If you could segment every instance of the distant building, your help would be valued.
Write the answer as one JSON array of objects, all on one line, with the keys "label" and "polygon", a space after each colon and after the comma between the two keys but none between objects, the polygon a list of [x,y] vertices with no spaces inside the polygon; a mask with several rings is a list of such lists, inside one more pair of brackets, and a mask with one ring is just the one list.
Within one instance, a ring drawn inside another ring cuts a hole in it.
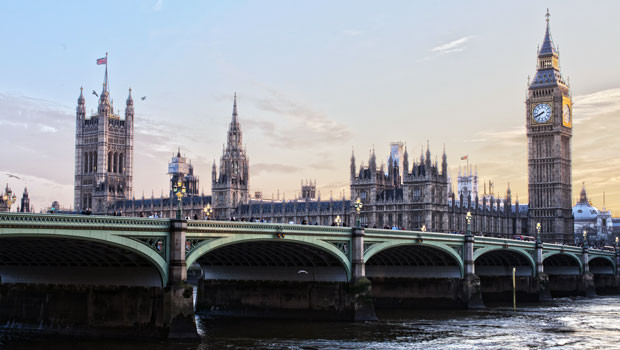
[{"label": "distant building", "polygon": [[27,187],[24,187],[24,191],[21,200],[21,205],[19,209],[18,210],[19,212],[23,212],[28,213],[32,211],[31,207],[30,206],[30,202]]},{"label": "distant building", "polygon": [[317,199],[316,198],[316,180],[306,180],[305,183],[302,179],[301,186],[301,199],[306,200],[306,199],[311,200]]},{"label": "distant building", "polygon": [[0,212],[6,212],[10,211],[11,205],[15,203],[16,199],[15,195],[11,189],[7,184],[3,193],[0,193]]},{"label": "distant building", "polygon": [[576,205],[572,208],[574,219],[574,227],[575,243],[581,244],[583,241],[583,233],[587,233],[587,238],[590,243],[595,243],[599,245],[613,244],[614,240],[618,233],[614,234],[614,220],[610,211],[605,209],[604,207],[600,210],[592,205],[587,196],[586,189],[584,184],[580,194],[580,198]]},{"label": "distant building", "polygon": [[195,175],[193,166],[187,158],[181,156],[179,149],[176,155],[171,160],[168,166],[168,173],[170,176],[170,188],[169,197],[175,197],[174,190],[173,190],[180,180],[183,186],[185,186],[187,196],[194,196],[199,195],[199,178]]}]

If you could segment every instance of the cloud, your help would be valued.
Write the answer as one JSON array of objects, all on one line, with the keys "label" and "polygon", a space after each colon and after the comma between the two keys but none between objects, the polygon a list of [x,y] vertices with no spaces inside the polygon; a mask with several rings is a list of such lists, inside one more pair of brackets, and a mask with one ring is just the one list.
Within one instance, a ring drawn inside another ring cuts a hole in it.
[{"label": "cloud", "polygon": [[153,5],[152,10],[157,12],[161,10],[163,6],[163,0],[157,0],[155,4]]},{"label": "cloud", "polygon": [[365,33],[363,30],[353,29],[346,29],[341,32],[344,36],[353,37],[359,36]]},{"label": "cloud", "polygon": [[463,51],[467,47],[465,46],[472,38],[473,40],[474,36],[467,36],[451,41],[447,43],[436,46],[430,49],[430,52],[441,54],[446,54]]},{"label": "cloud", "polygon": [[620,111],[620,88],[612,88],[588,94],[576,96],[574,98],[574,108],[573,112],[575,124],[580,124],[602,115]]},{"label": "cloud", "polygon": [[305,148],[311,146],[317,149],[347,142],[351,138],[352,134],[348,127],[322,113],[289,99],[276,91],[270,90],[268,96],[256,100],[255,105],[261,111],[269,112],[278,118],[278,122],[259,120],[245,120],[249,127],[259,129],[269,138],[272,145],[290,148]]},{"label": "cloud", "polygon": [[271,172],[280,173],[294,173],[303,170],[302,168],[295,166],[287,164],[273,163],[258,163],[256,164],[251,164],[250,167],[251,176],[256,176],[262,173],[267,173]]}]

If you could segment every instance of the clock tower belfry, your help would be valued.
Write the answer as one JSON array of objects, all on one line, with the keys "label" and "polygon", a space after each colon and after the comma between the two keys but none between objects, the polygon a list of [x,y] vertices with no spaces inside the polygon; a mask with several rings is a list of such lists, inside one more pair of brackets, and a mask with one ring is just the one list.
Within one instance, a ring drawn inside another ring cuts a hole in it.
[{"label": "clock tower belfry", "polygon": [[572,209],[571,166],[572,110],[571,96],[569,86],[562,77],[559,64],[559,54],[551,37],[549,21],[549,11],[547,10],[546,18],[547,24],[543,42],[538,51],[537,70],[534,79],[529,83],[526,103],[526,126],[528,142],[528,186],[529,202],[528,223],[530,235],[536,234],[536,224],[541,222],[541,235],[544,242],[574,243],[574,235]]}]

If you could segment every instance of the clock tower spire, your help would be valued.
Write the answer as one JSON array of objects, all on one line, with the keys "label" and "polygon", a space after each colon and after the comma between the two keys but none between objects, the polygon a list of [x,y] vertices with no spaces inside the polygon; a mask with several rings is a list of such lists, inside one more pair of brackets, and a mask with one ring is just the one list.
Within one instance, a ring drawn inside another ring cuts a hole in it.
[{"label": "clock tower spire", "polygon": [[569,243],[574,242],[572,207],[571,168],[572,108],[570,91],[561,74],[559,63],[559,54],[552,39],[550,29],[550,15],[547,9],[546,18],[546,29],[543,42],[538,51],[537,70],[534,78],[529,84],[526,102],[526,128],[528,140],[528,153],[529,233],[536,233],[536,224],[540,222],[542,229],[541,233],[543,241]]}]

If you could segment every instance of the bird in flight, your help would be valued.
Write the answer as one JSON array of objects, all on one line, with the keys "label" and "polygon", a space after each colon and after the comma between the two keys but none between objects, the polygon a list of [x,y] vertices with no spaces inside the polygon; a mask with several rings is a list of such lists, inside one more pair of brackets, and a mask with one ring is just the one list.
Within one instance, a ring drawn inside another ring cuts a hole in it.
[{"label": "bird in flight", "polygon": [[14,178],[22,180],[21,179],[21,178],[15,175],[11,174],[5,174],[10,178]]},{"label": "bird in flight", "polygon": [[146,96],[144,96],[140,98],[142,99],[140,100],[144,101],[146,98]]},{"label": "bird in flight", "polygon": [[99,97],[96,91],[94,89],[92,92],[93,96],[94,95],[98,97]]}]

